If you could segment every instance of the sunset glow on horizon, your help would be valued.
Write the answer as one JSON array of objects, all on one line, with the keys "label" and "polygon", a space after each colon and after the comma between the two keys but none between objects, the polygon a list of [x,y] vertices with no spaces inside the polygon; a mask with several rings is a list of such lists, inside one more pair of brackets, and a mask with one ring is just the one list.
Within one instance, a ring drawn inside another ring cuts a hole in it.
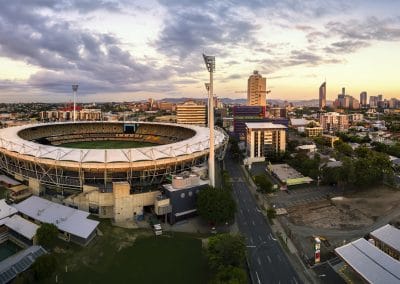
[{"label": "sunset glow on horizon", "polygon": [[319,86],[326,78],[327,84],[327,100],[333,100],[344,86],[348,94],[358,98],[360,92],[367,91],[369,95],[383,94],[384,98],[400,98],[400,85],[398,77],[400,73],[400,2],[387,0],[381,1],[289,1],[166,1],[78,1],[70,0],[56,1],[17,1],[4,3],[0,12],[0,97],[2,102],[62,102],[70,99],[72,83],[80,83],[79,101],[122,101],[154,98],[205,97],[204,83],[209,78],[201,54],[216,55],[215,92],[219,97],[245,98],[246,94],[237,93],[246,89],[248,76],[256,69],[267,79],[267,88],[273,91],[266,98],[294,100],[317,99]]}]

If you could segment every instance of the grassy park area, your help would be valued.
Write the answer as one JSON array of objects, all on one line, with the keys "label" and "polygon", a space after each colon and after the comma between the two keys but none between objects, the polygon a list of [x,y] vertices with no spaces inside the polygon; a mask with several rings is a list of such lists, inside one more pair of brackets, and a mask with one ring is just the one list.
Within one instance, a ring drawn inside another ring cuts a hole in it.
[{"label": "grassy park area", "polygon": [[58,269],[46,283],[54,283],[57,274],[58,283],[72,283],[76,284],[83,283],[204,283],[208,282],[209,273],[206,258],[203,253],[201,240],[186,234],[174,234],[155,237],[150,231],[142,230],[123,229],[102,224],[101,229],[104,236],[98,236],[88,247],[84,248],[70,244],[61,243],[57,249]]},{"label": "grassy park area", "polygon": [[69,148],[88,149],[115,149],[132,148],[136,148],[147,147],[156,145],[156,144],[148,142],[130,141],[116,141],[104,140],[101,140],[97,141],[89,141],[75,142],[67,143],[59,145],[57,146]]}]

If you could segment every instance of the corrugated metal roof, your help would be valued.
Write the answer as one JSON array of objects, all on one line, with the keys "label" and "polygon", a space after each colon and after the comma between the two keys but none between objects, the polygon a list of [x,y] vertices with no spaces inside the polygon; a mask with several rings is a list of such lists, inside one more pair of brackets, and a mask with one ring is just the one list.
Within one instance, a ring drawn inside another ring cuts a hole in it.
[{"label": "corrugated metal roof", "polygon": [[363,278],[370,283],[375,283],[396,284],[400,283],[400,262],[391,257],[366,240],[362,238],[341,247],[335,249],[336,253]]},{"label": "corrugated metal roof", "polygon": [[30,240],[36,235],[36,232],[39,227],[39,226],[25,219],[18,215],[14,215],[11,217],[6,218],[6,220],[4,224],[9,228],[21,235]]},{"label": "corrugated metal roof", "polygon": [[55,225],[60,230],[85,239],[95,230],[99,223],[99,222],[92,220],[86,218],[91,214],[85,211],[74,209],[36,196],[32,196],[27,199],[17,204],[13,205],[20,212],[30,217],[43,223],[50,223]]},{"label": "corrugated metal roof", "polygon": [[377,229],[370,233],[370,235],[386,244],[392,248],[400,252],[400,230],[389,224]]}]

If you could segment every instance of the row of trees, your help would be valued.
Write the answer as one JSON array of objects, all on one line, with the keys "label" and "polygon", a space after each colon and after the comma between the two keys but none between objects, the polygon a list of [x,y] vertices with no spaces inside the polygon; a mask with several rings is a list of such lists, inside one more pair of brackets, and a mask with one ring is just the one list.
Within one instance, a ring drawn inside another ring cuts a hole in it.
[{"label": "row of trees", "polygon": [[387,145],[383,143],[377,142],[372,142],[371,145],[375,151],[386,153],[386,154],[398,157],[400,157],[400,143],[397,143],[393,145]]},{"label": "row of trees", "polygon": [[348,133],[340,132],[342,133],[338,133],[338,137],[344,142],[358,143],[362,144],[363,143],[370,143],[371,141],[371,139],[368,134],[363,137],[357,136],[359,135],[353,135]]},{"label": "row of trees", "polygon": [[352,158],[346,156],[342,158],[342,166],[331,168],[326,167],[322,169],[322,180],[324,183],[331,184],[348,185],[360,188],[364,188],[383,183],[383,181],[391,182],[393,179],[393,171],[391,162],[388,156],[384,153],[374,151],[365,147],[360,147],[355,150]]},{"label": "row of trees", "polygon": [[319,168],[321,160],[319,155],[315,154],[313,158],[309,158],[307,154],[303,152],[301,152],[296,154],[294,158],[288,161],[289,165],[291,166],[297,170],[305,176],[308,176],[314,179],[317,179],[319,175]]},{"label": "row of trees", "polygon": [[210,283],[216,284],[225,283],[243,284],[247,283],[247,276],[246,272],[243,268],[245,263],[246,252],[245,239],[240,235],[220,234],[209,238],[209,241],[207,251],[207,255],[210,267],[212,269],[214,276]]},{"label": "row of trees", "polygon": [[263,193],[269,193],[273,192],[273,185],[271,181],[263,174],[259,174],[261,175],[255,175],[254,178],[254,182],[257,186],[259,191]]},{"label": "row of trees", "polygon": [[234,219],[234,215],[236,211],[236,204],[231,194],[231,189],[222,189],[224,188],[217,189],[209,187],[199,192],[197,199],[197,209],[199,216],[205,220],[209,223],[213,225],[223,224],[231,221]]}]

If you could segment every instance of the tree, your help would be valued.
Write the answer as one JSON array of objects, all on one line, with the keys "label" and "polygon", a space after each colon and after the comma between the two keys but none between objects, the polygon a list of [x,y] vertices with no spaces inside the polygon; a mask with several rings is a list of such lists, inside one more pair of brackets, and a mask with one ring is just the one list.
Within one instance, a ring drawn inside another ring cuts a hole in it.
[{"label": "tree", "polygon": [[276,210],[273,208],[268,208],[267,211],[267,216],[269,219],[270,220],[274,219],[275,217],[276,219]]},{"label": "tree", "polygon": [[225,266],[227,267],[222,267],[215,276],[213,280],[212,279],[211,284],[244,284],[248,283],[247,275],[246,271],[242,268],[230,266]]},{"label": "tree", "polygon": [[41,280],[46,278],[50,276],[54,271],[56,269],[57,263],[57,258],[52,254],[45,254],[43,255],[38,257],[32,266],[35,276],[36,280]]},{"label": "tree", "polygon": [[334,142],[334,148],[340,153],[347,156],[351,156],[353,154],[353,150],[351,146],[347,143],[344,142],[340,140]]},{"label": "tree", "polygon": [[207,254],[209,262],[211,268],[215,270],[219,270],[225,267],[233,266],[234,267],[242,267],[245,261],[246,251],[246,247],[244,238],[240,235],[220,234],[209,238],[208,246],[207,250]]},{"label": "tree", "polygon": [[271,182],[265,175],[262,174],[254,176],[254,181],[255,183],[258,187],[261,192],[265,193],[269,193],[273,191],[273,185]]},{"label": "tree", "polygon": [[229,190],[221,189],[216,189],[209,187],[201,191],[200,192],[197,199],[197,210],[199,215],[204,219],[213,225],[226,223],[234,219],[234,215],[236,210],[236,204]]},{"label": "tree", "polygon": [[47,248],[51,248],[54,246],[58,236],[58,231],[57,227],[54,224],[44,223],[38,228],[36,235],[39,244]]}]

